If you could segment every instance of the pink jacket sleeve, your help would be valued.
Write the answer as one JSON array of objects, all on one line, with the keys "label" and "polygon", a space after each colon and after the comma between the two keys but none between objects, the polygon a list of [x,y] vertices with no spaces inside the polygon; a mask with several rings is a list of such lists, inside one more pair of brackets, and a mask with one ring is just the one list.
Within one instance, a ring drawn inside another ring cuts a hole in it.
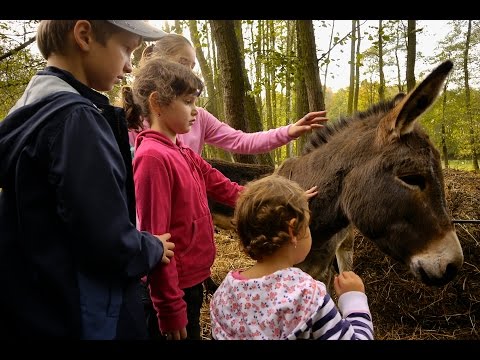
[{"label": "pink jacket sleeve", "polygon": [[288,125],[266,131],[251,133],[247,133],[233,128],[219,120],[205,109],[199,107],[199,115],[204,117],[201,123],[204,127],[204,139],[205,143],[219,147],[225,150],[240,154],[254,154],[265,153],[284,145],[295,139],[288,135],[288,130],[291,125]]}]

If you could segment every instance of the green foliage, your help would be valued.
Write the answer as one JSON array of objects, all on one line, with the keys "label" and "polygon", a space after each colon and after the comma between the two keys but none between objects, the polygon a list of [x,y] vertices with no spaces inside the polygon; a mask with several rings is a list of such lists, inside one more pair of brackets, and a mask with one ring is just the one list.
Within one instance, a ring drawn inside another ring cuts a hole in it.
[{"label": "green foliage", "polygon": [[[463,89],[456,89],[446,91],[447,100],[445,110],[445,114],[443,116],[443,93],[437,100],[418,120],[421,125],[427,133],[437,149],[441,150],[442,142],[442,121],[444,122],[445,134],[445,139],[449,158],[454,159],[468,163],[472,156],[472,151],[469,134],[470,126],[466,113],[465,106],[465,95]],[[348,88],[344,88],[329,96],[326,97],[326,107],[328,110],[328,116],[331,122],[335,122],[341,117],[347,116]],[[366,80],[361,83],[359,94],[359,111],[363,111],[369,108],[373,104],[378,102],[378,83],[370,83]],[[474,125],[475,138],[480,139],[480,100],[480,90],[472,88],[471,93],[472,112],[475,120]],[[386,99],[392,98],[398,91],[395,87],[391,86],[386,89]]]},{"label": "green foliage", "polygon": [[[463,159],[471,159],[472,154],[472,150],[470,142],[470,124],[466,115],[465,100],[465,95],[462,88],[454,90],[447,90],[447,102],[445,110],[444,123],[447,149],[450,158]],[[421,121],[422,125],[428,133],[435,145],[440,149],[441,143],[441,132],[443,103],[443,99],[439,98],[435,104],[422,116]],[[476,89],[471,89],[473,119],[477,119],[474,124],[476,137],[478,140],[480,132],[478,119],[480,115],[479,100],[480,102],[480,91]]]},{"label": "green foliage", "polygon": [[326,103],[327,115],[330,121],[334,121],[347,114],[348,94],[348,88],[343,88],[345,89],[340,89],[334,94],[330,97],[326,97]]},{"label": "green foliage", "polygon": [[45,62],[41,56],[37,53],[32,52],[30,47],[23,49],[8,56],[7,55],[22,44],[28,41],[31,37],[35,35],[34,30],[36,25],[36,21],[2,21],[0,24],[0,56],[6,56],[0,63],[0,120],[4,118],[10,109],[22,94],[31,77],[39,70],[45,66]]}]

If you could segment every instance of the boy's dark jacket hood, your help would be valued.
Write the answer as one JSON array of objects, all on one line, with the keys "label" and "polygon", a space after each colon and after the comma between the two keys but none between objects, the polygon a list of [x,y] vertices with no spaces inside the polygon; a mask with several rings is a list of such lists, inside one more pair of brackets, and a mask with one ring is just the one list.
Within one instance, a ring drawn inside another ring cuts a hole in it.
[{"label": "boy's dark jacket hood", "polygon": [[[51,114],[61,109],[76,103],[83,103],[91,106],[95,106],[91,101],[84,97],[87,93],[89,98],[93,96],[98,95],[96,102],[108,104],[108,99],[100,93],[96,94],[89,88],[77,81],[71,74],[52,67],[48,67],[37,74],[37,82],[32,82],[31,86],[26,90],[24,95],[10,111],[6,118],[0,124],[0,188],[5,185],[7,175],[15,165],[21,152],[30,138],[39,131],[44,123],[44,121],[49,119]],[[55,87],[58,91],[52,94],[46,95],[52,91],[52,87]],[[68,83],[75,82],[75,91]],[[64,80],[64,84],[57,78]]]},{"label": "boy's dark jacket hood", "polygon": [[[111,119],[110,125],[115,128],[114,133],[116,139],[120,146],[120,151],[125,164],[131,164],[131,155],[128,140],[128,130],[125,123],[123,109],[110,105],[109,100],[106,96],[94,90],[80,82],[70,73],[52,66],[49,66],[39,72],[33,77],[22,96],[12,108],[6,118],[0,122],[0,188],[6,187],[7,179],[13,179],[11,175],[19,156],[29,141],[43,126],[44,122],[50,118],[50,114],[63,109],[68,110],[74,104],[78,105],[83,103],[95,108],[106,117]],[[127,188],[128,204],[131,221],[135,224],[135,203],[132,170],[131,166],[127,166]]]}]

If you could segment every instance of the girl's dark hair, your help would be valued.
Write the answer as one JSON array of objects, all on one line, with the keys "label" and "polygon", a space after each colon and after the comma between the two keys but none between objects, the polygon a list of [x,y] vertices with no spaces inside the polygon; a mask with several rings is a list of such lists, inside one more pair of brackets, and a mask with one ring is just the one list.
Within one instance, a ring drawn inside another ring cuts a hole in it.
[{"label": "girl's dark hair", "polygon": [[143,130],[142,112],[140,106],[134,103],[133,92],[131,86],[123,86],[121,90],[121,95],[123,103],[123,107],[126,113],[127,125],[129,129],[138,130]]},{"label": "girl's dark hair", "polygon": [[308,201],[304,190],[295,182],[277,174],[273,174],[247,184],[238,198],[234,212],[234,221],[241,244],[245,253],[255,260],[260,260],[264,257],[272,254],[278,249],[286,244],[290,239],[289,231],[290,221],[295,218],[293,232],[296,236],[302,231],[306,231],[308,224],[308,216],[309,212]]},{"label": "girl's dark hair", "polygon": [[123,107],[126,113],[128,128],[136,130],[141,129],[143,122],[142,116],[146,116],[150,115],[149,100],[150,95],[155,92],[157,93],[156,99],[160,105],[168,105],[178,96],[193,94],[199,96],[203,89],[203,82],[187,67],[178,63],[167,60],[160,57],[154,56],[144,60],[139,68],[135,70],[135,77],[131,87],[124,87],[122,91]]}]

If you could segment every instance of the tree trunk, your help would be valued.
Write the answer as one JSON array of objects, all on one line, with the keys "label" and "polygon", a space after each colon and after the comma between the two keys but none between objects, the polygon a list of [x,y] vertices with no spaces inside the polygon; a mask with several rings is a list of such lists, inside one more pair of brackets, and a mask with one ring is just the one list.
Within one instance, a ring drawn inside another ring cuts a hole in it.
[{"label": "tree trunk", "polygon": [[[206,34],[207,44],[207,55],[206,60],[209,61],[211,69],[218,69],[216,47],[213,38],[213,32],[207,20],[202,23],[203,32]],[[218,114],[216,117],[224,122],[225,116],[223,97],[223,89],[221,85],[221,78],[222,74],[218,71],[213,71],[212,74],[216,95],[213,99]],[[207,158],[218,158],[230,161],[234,161],[233,154],[218,147],[212,146],[208,144],[204,146],[203,153]]]},{"label": "tree trunk", "polygon": [[328,48],[329,50],[327,53],[327,56],[325,68],[323,93],[326,94],[327,82],[328,68],[330,60],[330,50],[332,48],[332,44],[334,32],[335,24],[335,20],[332,20],[332,27],[330,35],[329,46]]},{"label": "tree trunk", "polygon": [[408,20],[407,37],[407,57],[406,74],[407,88],[407,92],[413,90],[416,84],[415,75],[416,49],[416,20]]},{"label": "tree trunk", "polygon": [[401,70],[401,66],[399,58],[398,53],[401,47],[400,42],[402,35],[400,34],[404,34],[403,38],[404,36],[405,38],[406,31],[401,32],[400,27],[403,27],[403,22],[401,21],[400,20],[396,27],[396,44],[394,54],[395,52],[395,60],[397,76],[397,86],[398,92],[403,92],[403,88],[404,88],[402,79]]},{"label": "tree trunk", "polygon": [[472,154],[472,159],[475,172],[479,170],[478,157],[477,159],[476,143],[474,133],[474,129],[473,116],[471,106],[471,99],[469,81],[468,60],[470,43],[471,35],[471,26],[472,20],[468,20],[468,28],[466,37],[463,66],[464,65],[465,92],[466,111],[469,124],[469,128],[470,142]]},{"label": "tree trunk", "polygon": [[193,45],[196,51],[196,56],[205,82],[207,93],[209,100],[205,107],[208,111],[218,118],[219,115],[216,106],[214,81],[213,80],[212,70],[207,62],[203,53],[199,33],[197,28],[197,24],[196,20],[188,20],[190,35]]},{"label": "tree trunk", "polygon": [[361,37],[360,30],[360,24],[358,20],[357,21],[357,42],[356,46],[355,63],[355,74],[353,103],[353,110],[355,113],[358,109],[359,90],[360,84],[360,46],[361,40],[360,35]]},{"label": "tree trunk", "polygon": [[379,100],[384,102],[385,98],[385,80],[383,68],[384,67],[383,56],[383,31],[382,20],[379,20],[378,37],[378,45],[379,67],[379,76],[380,80],[378,92],[379,94]]},{"label": "tree trunk", "polygon": [[351,39],[350,62],[350,78],[348,98],[347,109],[348,115],[353,113],[354,86],[355,76],[355,52],[356,30],[355,32],[356,24],[356,20],[352,20],[351,31]]},{"label": "tree trunk", "polygon": [[[309,107],[306,88],[305,81],[303,66],[301,65],[301,61],[303,53],[299,45],[300,43],[298,30],[296,31],[297,41],[297,71],[295,79],[295,83],[296,101],[295,105],[296,117],[298,119],[302,118],[305,114],[309,112]],[[296,151],[296,155],[300,155],[302,152],[305,143],[306,137],[302,136],[296,140],[297,146]]]},{"label": "tree trunk", "polygon": [[[269,129],[278,127],[278,123],[277,104],[277,97],[276,93],[277,85],[276,66],[269,62],[269,69],[267,78],[270,86],[270,95],[271,105],[270,114],[270,118],[267,117],[267,125]],[[275,51],[276,39],[275,24],[274,20],[267,20],[268,29],[269,37],[268,35],[269,48]],[[270,152],[274,155],[279,152],[282,148],[278,148]]]},{"label": "tree trunk", "polygon": [[[313,25],[312,20],[296,20],[297,40],[297,53],[299,64],[300,77],[297,78],[297,81],[302,81],[303,84],[297,84],[297,118],[301,119],[307,112],[325,110],[325,104],[324,97],[320,80],[316,50]],[[302,149],[308,135],[303,135],[296,139]],[[307,101],[305,104],[305,96]]]},{"label": "tree trunk", "polygon": [[[255,39],[253,47],[253,58],[255,69],[255,84],[254,88],[262,88],[262,61],[259,59],[263,59],[263,55],[264,33],[263,28],[264,20],[258,20],[257,25],[257,33],[256,37],[253,33],[253,24],[252,29],[251,38]],[[255,91],[255,102],[258,109],[262,109],[262,101],[260,92]]]},{"label": "tree trunk", "polygon": [[446,135],[445,118],[445,114],[447,99],[447,94],[446,89],[447,91],[448,78],[444,85],[443,94],[442,112],[441,129],[441,142],[442,152],[444,160],[444,164],[445,168],[449,168],[448,159],[448,151],[446,143]]},{"label": "tree trunk", "polygon": [[[292,119],[291,108],[292,104],[291,95],[291,87],[293,70],[292,61],[290,54],[293,54],[294,49],[293,48],[294,24],[291,20],[287,20],[287,38],[286,51],[287,54],[286,72],[285,101],[286,101],[285,108],[285,118],[287,119],[286,123],[293,123]],[[293,153],[293,140],[287,144],[287,158],[291,157]]]},{"label": "tree trunk", "polygon": [[180,20],[175,20],[174,23],[174,32],[178,34],[182,34],[183,33],[182,29],[181,22]]},{"label": "tree trunk", "polygon": [[[299,42],[298,46],[301,57],[309,107],[309,111],[319,111],[325,109],[325,103],[319,74],[318,61],[316,53],[316,48],[313,24],[312,20],[297,20],[297,30]],[[300,118],[304,116],[304,113]]]},{"label": "tree trunk", "polygon": [[[225,116],[229,125],[236,129],[244,131],[259,131],[259,129],[248,129],[252,125],[261,126],[260,116],[255,106],[255,102],[252,96],[247,95],[250,86],[246,72],[237,36],[235,32],[235,20],[210,20],[213,36],[217,47],[219,71],[222,75],[222,86],[224,94]],[[274,165],[269,154],[255,155],[233,154],[234,159],[239,162],[268,164]],[[247,116],[251,121],[247,122]],[[263,163],[261,159],[266,160]]]},{"label": "tree trunk", "polygon": [[[271,62],[267,61],[264,61],[264,77],[265,103],[265,111],[267,126],[268,128],[272,128],[273,116],[273,103],[272,99],[274,95],[274,84],[272,84],[273,79]],[[271,26],[272,20],[265,20],[265,38],[264,45],[266,51],[263,53],[268,53],[271,48]]]}]

